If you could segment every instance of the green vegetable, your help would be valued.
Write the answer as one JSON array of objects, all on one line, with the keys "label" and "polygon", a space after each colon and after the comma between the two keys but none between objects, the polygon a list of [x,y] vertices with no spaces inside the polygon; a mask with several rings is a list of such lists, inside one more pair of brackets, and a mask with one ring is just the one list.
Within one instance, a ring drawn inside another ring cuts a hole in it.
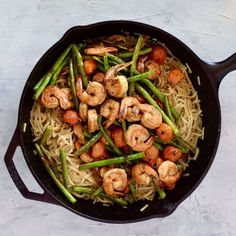
[{"label": "green vegetable", "polygon": [[122,120],[122,126],[123,132],[125,135],[125,133],[127,129],[127,125],[125,119],[123,122]]},{"label": "green vegetable", "polygon": [[112,197],[104,193],[100,193],[99,196],[103,197],[117,204],[118,205],[123,206],[127,206],[128,204],[128,202],[123,199],[119,198]]},{"label": "green vegetable", "polygon": [[96,190],[95,189],[90,187],[78,186],[74,186],[72,189],[74,192],[83,193],[91,194],[92,193]]},{"label": "green vegetable", "polygon": [[62,173],[63,175],[64,185],[67,189],[68,187],[69,179],[68,170],[66,156],[65,150],[61,149],[59,151],[60,155],[60,159],[62,168]]},{"label": "green vegetable", "polygon": [[108,57],[106,53],[103,58],[104,64],[104,68],[107,72],[109,70],[109,66]]},{"label": "green vegetable", "polygon": [[52,128],[49,124],[44,131],[41,137],[40,141],[40,145],[44,145],[51,134],[52,132]]},{"label": "green vegetable", "polygon": [[102,132],[101,131],[99,132],[93,136],[90,140],[77,151],[76,151],[74,155],[77,156],[79,156],[89,150],[93,145],[94,144],[99,140],[102,135]]},{"label": "green vegetable", "polygon": [[89,133],[86,129],[83,133],[83,135],[87,138],[92,138],[93,136],[93,134]]},{"label": "green vegetable", "polygon": [[165,96],[164,103],[167,115],[174,124],[174,119],[171,112],[170,107],[170,106],[167,96]]},{"label": "green vegetable", "polygon": [[44,80],[44,77],[42,77],[34,87],[33,90],[36,91],[40,86]]},{"label": "green vegetable", "polygon": [[112,139],[109,135],[104,128],[102,124],[102,117],[100,114],[98,118],[98,123],[100,130],[102,133],[104,137],[108,143],[112,148],[117,155],[123,155],[123,154],[119,148],[117,147],[116,146]]},{"label": "green vegetable", "polygon": [[[121,58],[129,58],[133,56],[134,52],[126,52],[118,54],[118,57]],[[147,48],[143,50],[140,50],[138,54],[139,56],[144,55],[152,51],[152,49],[151,48]]]},{"label": "green vegetable", "polygon": [[142,80],[146,78],[152,74],[152,73],[151,69],[150,71],[140,74],[127,78],[127,80],[129,83],[136,82]]},{"label": "green vegetable", "polygon": [[162,145],[160,143],[154,142],[153,144],[155,147],[161,151],[165,150],[164,149]]},{"label": "green vegetable", "polygon": [[177,127],[173,123],[165,113],[155,101],[149,94],[149,93],[138,84],[137,85],[137,82],[135,86],[139,93],[153,106],[159,111],[163,119],[172,129],[175,135],[176,134],[179,132]]},{"label": "green vegetable", "polygon": [[76,201],[76,200],[71,194],[61,183],[56,177],[54,173],[49,165],[45,159],[45,158],[41,149],[40,148],[40,147],[36,142],[35,147],[36,151],[40,158],[44,167],[53,181],[57,186],[60,190],[70,202],[74,204]]},{"label": "green vegetable", "polygon": [[109,165],[122,163],[131,161],[141,159],[143,156],[144,158],[144,152],[139,152],[141,153],[137,153],[125,156],[118,157],[112,158],[101,160],[80,165],[79,169],[82,170],[98,167],[107,166]]},{"label": "green vegetable", "polygon": [[[132,77],[134,73],[137,73],[136,66],[137,61],[139,54],[140,49],[142,44],[143,39],[142,35],[139,35],[139,37],[137,41],[137,44],[136,44],[132,58],[132,61],[130,70],[130,74]],[[129,86],[129,95],[132,96],[134,95],[135,86],[135,82],[131,82]]]},{"label": "green vegetable", "polygon": [[82,56],[81,55],[76,45],[74,43],[72,48],[73,52],[76,56],[78,68],[79,72],[81,76],[82,81],[84,89],[86,89],[88,84],[88,81],[87,76],[84,69]]},{"label": "green vegetable", "polygon": [[103,188],[101,185],[100,187],[96,189],[93,193],[94,196],[98,196],[103,192]]},{"label": "green vegetable", "polygon": [[69,63],[70,67],[69,65],[70,71],[70,84],[72,92],[73,100],[74,101],[76,110],[80,109],[79,108],[79,103],[76,92],[75,79],[73,66],[73,62],[71,58],[70,60]]},{"label": "green vegetable", "polygon": [[64,60],[55,72],[52,77],[50,81],[50,85],[54,86],[58,80],[60,74],[63,68],[67,65],[69,61],[69,57],[66,57]]},{"label": "green vegetable", "polygon": [[44,76],[44,80],[43,80],[33,96],[33,99],[36,100],[37,100],[43,91],[50,81],[53,75],[57,70],[58,68],[66,57],[70,51],[72,47],[72,45],[69,45],[66,50],[62,53],[56,61],[51,68]]}]

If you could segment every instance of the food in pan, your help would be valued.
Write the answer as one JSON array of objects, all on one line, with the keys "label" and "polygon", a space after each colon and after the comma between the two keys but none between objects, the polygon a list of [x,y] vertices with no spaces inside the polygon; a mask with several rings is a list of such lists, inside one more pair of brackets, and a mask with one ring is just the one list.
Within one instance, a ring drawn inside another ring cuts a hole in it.
[{"label": "food in pan", "polygon": [[71,202],[75,203],[77,198],[91,199],[95,202],[101,202],[105,205],[116,204],[123,206],[141,200],[153,200],[156,194],[160,200],[165,198],[169,191],[173,191],[179,179],[187,174],[188,165],[191,160],[197,158],[199,151],[197,144],[199,138],[203,137],[202,114],[197,93],[189,79],[190,67],[183,64],[162,44],[156,40],[144,35],[123,33],[125,34],[108,36],[86,40],[69,45],[65,50],[56,60],[47,73],[35,84],[33,97],[35,101],[32,108],[30,118],[35,145],[35,149],[48,173],[54,182]]}]

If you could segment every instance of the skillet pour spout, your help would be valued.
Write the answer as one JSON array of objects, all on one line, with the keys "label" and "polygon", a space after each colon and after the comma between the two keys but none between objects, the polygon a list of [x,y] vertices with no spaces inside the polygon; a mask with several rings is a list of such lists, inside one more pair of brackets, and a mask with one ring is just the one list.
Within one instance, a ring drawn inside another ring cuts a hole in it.
[{"label": "skillet pour spout", "polygon": [[[127,223],[141,221],[156,217],[165,217],[172,213],[182,201],[188,197],[193,192],[203,179],[207,173],[214,159],[217,149],[220,135],[221,121],[220,106],[218,96],[218,91],[219,85],[224,76],[231,71],[236,69],[236,54],[221,62],[215,63],[208,63],[204,62],[189,48],[183,43],[172,35],[156,27],[141,23],[129,21],[108,21],[84,26],[76,26],[68,30],[61,39],[48,50],[37,63],[26,82],[20,101],[17,126],[7,150],[4,158],[6,166],[13,181],[18,189],[25,198],[60,205],[77,214],[87,218],[104,222],[115,223]],[[33,103],[32,96],[32,90],[36,80],[44,74],[49,69],[53,62],[53,60],[59,56],[68,44],[86,39],[107,35],[118,34],[123,32],[138,33],[147,35],[165,44],[182,63],[188,63],[192,71],[190,78],[198,94],[201,104],[203,115],[203,125],[205,128],[204,140],[199,140],[198,145],[200,152],[198,159],[194,162],[190,163],[188,171],[190,176],[179,181],[174,191],[168,192],[167,196],[164,200],[160,200],[156,197],[152,202],[139,201],[130,205],[126,208],[122,208],[117,206],[105,207],[101,204],[81,199],[79,199],[74,205],[67,201],[48,176],[38,157],[36,159],[33,150],[33,139],[29,122],[30,112]],[[34,177],[45,192],[42,194],[31,192],[26,186],[22,180],[13,161],[14,152],[18,146],[20,146],[27,164]],[[148,208],[142,212],[140,210],[145,204],[149,204]],[[25,122],[27,126],[26,132],[22,130],[22,126]],[[201,82],[200,86],[197,80],[199,75]]]}]

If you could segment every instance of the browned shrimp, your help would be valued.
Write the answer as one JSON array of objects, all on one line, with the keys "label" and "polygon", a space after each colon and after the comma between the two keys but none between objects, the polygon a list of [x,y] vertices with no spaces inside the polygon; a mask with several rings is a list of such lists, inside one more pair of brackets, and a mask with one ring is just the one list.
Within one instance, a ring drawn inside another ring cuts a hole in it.
[{"label": "browned shrimp", "polygon": [[79,115],[82,121],[85,121],[83,122],[87,121],[88,113],[88,105],[84,103],[81,102],[79,106]]},{"label": "browned shrimp", "polygon": [[164,47],[159,44],[157,44],[152,47],[152,51],[149,54],[149,58],[152,60],[154,60],[158,62],[158,64],[162,65],[163,64],[165,63],[167,55],[166,50]]},{"label": "browned shrimp", "polygon": [[139,107],[140,109],[143,113],[141,117],[141,124],[150,129],[154,129],[160,126],[162,122],[162,117],[160,113],[154,106],[147,104],[139,104]]},{"label": "browned shrimp", "polygon": [[160,72],[160,67],[158,63],[156,61],[152,60],[149,60],[145,62],[145,68],[146,66],[147,70],[151,70],[152,72],[152,73],[148,78],[151,80],[155,80],[157,78],[161,71]]},{"label": "browned shrimp", "polygon": [[182,151],[180,149],[170,145],[169,145],[167,146],[166,146],[162,154],[163,159],[168,160],[174,162],[178,161],[182,156]]},{"label": "browned shrimp", "polygon": [[130,122],[140,121],[141,117],[139,106],[140,103],[138,99],[135,97],[128,96],[128,97],[123,98],[121,102],[119,115],[118,117],[119,121],[123,121],[126,119]]},{"label": "browned shrimp", "polygon": [[66,94],[59,88],[58,87],[49,85],[44,90],[41,96],[41,100],[40,100],[42,105],[47,108],[55,108],[59,106],[60,105],[62,109],[68,109],[73,107],[73,102],[69,100],[67,94]]},{"label": "browned shrimp", "polygon": [[91,149],[91,154],[95,160],[99,160],[103,159],[107,157],[107,153],[105,149],[105,145],[101,142],[98,142],[94,144]]},{"label": "browned shrimp", "polygon": [[86,142],[85,135],[84,137],[82,126],[80,123],[78,124],[73,125],[73,131],[76,137],[77,137],[77,141],[81,144],[85,144]]},{"label": "browned shrimp", "polygon": [[185,76],[183,72],[178,68],[174,68],[172,69],[171,69],[168,75],[168,79],[167,77],[168,82],[172,84],[173,85],[177,84],[179,82],[183,79],[185,78]]},{"label": "browned shrimp", "polygon": [[166,123],[162,123],[156,130],[156,133],[161,141],[168,142],[170,142],[173,138],[174,135],[173,134],[172,128],[167,124]]},{"label": "browned shrimp", "polygon": [[100,82],[98,83],[103,83],[105,76],[103,72],[97,72],[93,77],[93,81]]},{"label": "browned shrimp", "polygon": [[132,124],[134,125],[130,125],[125,134],[125,139],[127,144],[135,151],[145,151],[152,145],[155,140],[155,138],[154,137],[150,137],[150,135],[147,129],[146,129],[142,126],[138,124]]},{"label": "browned shrimp", "polygon": [[82,102],[90,106],[95,106],[99,105],[103,103],[106,97],[106,93],[104,88],[103,85],[95,81],[89,83],[86,90],[83,90],[82,85],[82,81],[80,77],[78,79],[77,77],[76,87],[77,95],[81,102]]},{"label": "browned shrimp", "polygon": [[157,173],[153,168],[148,165],[141,163],[140,164],[136,164],[132,169],[132,175],[134,179],[138,184],[143,185],[149,185],[154,179],[158,185],[158,186],[162,186],[161,182],[160,181]]},{"label": "browned shrimp", "polygon": [[123,97],[124,95],[128,90],[128,84],[127,79],[125,76],[121,75],[116,75],[117,72],[125,68],[130,65],[130,62],[122,64],[121,64],[111,67],[106,73],[104,80],[104,84],[105,88],[110,96],[114,97],[119,98]]},{"label": "browned shrimp", "polygon": [[119,106],[120,108],[119,102],[116,101],[112,99],[108,99],[101,105],[100,109],[100,113],[103,117],[107,118],[107,121],[104,122],[105,127],[108,128],[116,119],[118,115],[119,111]]},{"label": "browned shrimp", "polygon": [[91,133],[96,132],[94,131],[99,130],[98,122],[97,121],[98,117],[97,112],[95,109],[89,109],[88,112],[88,131]]},{"label": "browned shrimp", "polygon": [[73,110],[67,110],[63,112],[63,121],[70,124],[71,125],[73,125],[79,122],[80,120],[80,118],[77,112]]},{"label": "browned shrimp", "polygon": [[113,36],[109,36],[108,39],[108,40],[118,42],[126,42],[126,40],[124,36],[122,35],[111,35]]},{"label": "browned shrimp", "polygon": [[96,69],[96,65],[97,65],[95,60],[85,60],[83,64],[84,68],[85,71],[88,76],[90,76]]},{"label": "browned shrimp", "polygon": [[140,56],[138,57],[137,66],[137,70],[141,73],[143,73],[145,70],[145,61],[147,60],[148,56],[146,55],[142,56]]},{"label": "browned shrimp", "polygon": [[142,159],[143,161],[153,168],[155,168],[156,167],[159,156],[159,150],[153,145],[145,151],[145,155]]},{"label": "browned shrimp", "polygon": [[111,196],[122,196],[124,195],[123,191],[124,191],[127,185],[127,177],[126,173],[124,169],[117,168],[113,168],[105,172],[104,176],[103,177],[103,188],[106,194],[110,195]]},{"label": "browned shrimp", "polygon": [[83,162],[88,163],[95,161],[94,160],[94,159],[91,155],[89,151],[86,152],[80,155],[80,158]]},{"label": "browned shrimp", "polygon": [[87,48],[84,50],[85,54],[90,55],[96,55],[101,56],[105,54],[105,53],[116,52],[119,50],[115,47],[105,47],[101,45],[99,45],[99,46]]},{"label": "browned shrimp", "polygon": [[119,148],[123,148],[127,145],[125,140],[124,135],[122,128],[118,127],[117,127],[113,129],[112,128],[111,135],[112,137],[116,146]]},{"label": "browned shrimp", "polygon": [[171,190],[175,187],[176,183],[179,179],[181,176],[182,171],[178,171],[178,169],[176,165],[173,162],[169,161],[165,161],[159,166],[158,171],[159,177],[163,184],[166,189]]}]

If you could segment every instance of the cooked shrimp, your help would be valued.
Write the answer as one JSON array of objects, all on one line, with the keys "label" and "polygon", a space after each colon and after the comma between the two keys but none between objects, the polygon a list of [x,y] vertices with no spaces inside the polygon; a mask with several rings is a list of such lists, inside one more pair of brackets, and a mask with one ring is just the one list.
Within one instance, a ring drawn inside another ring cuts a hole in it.
[{"label": "cooked shrimp", "polygon": [[128,96],[128,97],[123,98],[121,102],[119,115],[118,117],[119,121],[123,121],[126,119],[130,122],[132,122],[139,121],[141,117],[140,111],[138,106],[140,103],[138,99],[137,98]]},{"label": "cooked shrimp", "polygon": [[160,126],[162,122],[162,117],[160,113],[154,106],[147,104],[139,104],[139,107],[140,109],[143,113],[141,117],[141,124],[150,129],[154,129]]},{"label": "cooked shrimp", "polygon": [[73,107],[73,102],[69,100],[66,94],[59,88],[58,87],[49,85],[44,90],[41,96],[41,103],[44,107],[49,108],[55,108],[59,106],[60,105],[63,110],[68,109],[72,107]]},{"label": "cooked shrimp", "polygon": [[182,171],[178,171],[177,165],[170,161],[165,161],[159,166],[158,171],[159,177],[160,179],[163,183],[165,188],[171,190],[175,187],[176,182],[178,181],[181,176]]},{"label": "cooked shrimp", "polygon": [[105,149],[105,145],[101,142],[98,142],[94,144],[91,149],[91,154],[95,160],[99,160],[103,159],[107,157],[107,154]]},{"label": "cooked shrimp", "polygon": [[108,39],[108,40],[118,42],[126,42],[126,40],[124,36],[122,35],[111,35],[113,36],[109,36]]},{"label": "cooked shrimp", "polygon": [[82,86],[82,81],[80,77],[77,80],[76,85],[77,95],[81,102],[91,106],[96,106],[102,104],[106,97],[106,93],[104,88],[103,85],[95,81],[89,83],[86,90],[83,91]]},{"label": "cooked shrimp", "polygon": [[151,80],[155,80],[160,73],[161,71],[160,72],[160,67],[158,63],[156,61],[152,60],[149,60],[145,62],[145,68],[147,68],[147,70],[151,70],[152,72],[152,73],[148,78]]},{"label": "cooked shrimp", "polygon": [[94,160],[94,159],[91,155],[89,151],[86,152],[80,155],[80,158],[83,162],[88,163],[95,161]]},{"label": "cooked shrimp", "polygon": [[81,144],[85,144],[86,142],[85,135],[84,137],[82,126],[81,124],[76,124],[74,125],[73,126],[73,131],[76,137],[77,137],[77,141]]},{"label": "cooked shrimp", "polygon": [[158,186],[162,186],[161,182],[160,181],[157,173],[153,168],[148,165],[141,163],[140,164],[136,164],[132,169],[132,175],[134,179],[138,184],[143,185],[149,185],[154,179],[158,185]]},{"label": "cooked shrimp", "polygon": [[98,117],[97,112],[95,109],[89,109],[88,112],[88,131],[91,133],[96,132],[94,131],[99,130],[98,121],[97,122]]},{"label": "cooked shrimp", "polygon": [[170,145],[169,145],[167,146],[166,146],[162,154],[163,159],[168,160],[174,162],[178,161],[182,156],[182,151],[180,149]]},{"label": "cooked shrimp", "polygon": [[115,47],[105,47],[101,45],[99,45],[99,46],[87,48],[84,50],[85,54],[90,55],[96,55],[101,56],[105,54],[105,53],[116,52],[119,50]]},{"label": "cooked shrimp", "polygon": [[166,123],[162,123],[156,130],[156,132],[160,140],[166,142],[170,142],[173,138],[174,135],[173,134],[172,128],[167,124]]},{"label": "cooked shrimp", "polygon": [[107,118],[107,121],[104,122],[105,127],[108,128],[116,119],[118,115],[119,111],[119,106],[120,108],[119,102],[116,101],[112,99],[108,99],[101,105],[100,109],[100,113],[103,117]]},{"label": "cooked shrimp", "polygon": [[97,72],[93,77],[92,79],[94,79],[92,80],[100,83],[103,83],[105,76],[106,75],[102,72]]},{"label": "cooked shrimp", "polygon": [[122,148],[126,146],[127,145],[124,137],[124,133],[122,129],[123,128],[117,127],[113,129],[112,128],[111,135],[112,137],[116,146],[119,148]]},{"label": "cooked shrimp", "polygon": [[125,76],[121,75],[117,76],[116,73],[121,70],[125,68],[130,65],[130,61],[129,63],[120,64],[112,67],[108,70],[105,76],[104,81],[104,85],[109,95],[114,97],[119,98],[123,97],[128,90],[128,84],[127,79]]},{"label": "cooked shrimp", "polygon": [[127,185],[127,175],[124,169],[117,168],[113,168],[105,172],[104,176],[103,177],[103,188],[106,194],[110,195],[111,196],[123,196],[123,192],[125,189]]},{"label": "cooked shrimp", "polygon": [[88,105],[84,103],[81,102],[79,106],[79,115],[82,121],[85,121],[83,122],[87,121],[88,113]]},{"label": "cooked shrimp", "polygon": [[80,118],[77,112],[73,110],[67,110],[63,112],[63,121],[70,124],[71,125],[73,125],[79,122],[80,120]]},{"label": "cooked shrimp", "polygon": [[145,151],[145,156],[141,159],[150,166],[154,168],[157,166],[157,163],[159,155],[159,150],[153,145]]},{"label": "cooked shrimp", "polygon": [[81,145],[79,141],[77,139],[74,144],[76,150],[79,150],[81,147]]},{"label": "cooked shrimp", "polygon": [[96,61],[94,60],[85,60],[83,64],[85,72],[89,77],[96,69]]},{"label": "cooked shrimp", "polygon": [[168,75],[168,79],[167,77],[168,82],[172,84],[173,85],[177,84],[179,82],[183,79],[184,79],[185,76],[183,72],[178,68],[174,68],[172,69],[171,69]]},{"label": "cooked shrimp", "polygon": [[143,73],[145,70],[145,61],[147,60],[148,56],[146,55],[142,56],[139,56],[137,63],[137,70],[141,73]]},{"label": "cooked shrimp", "polygon": [[132,124],[134,125],[130,125],[125,134],[125,138],[126,142],[134,151],[138,151],[139,152],[147,150],[153,143],[155,140],[155,138],[154,137],[150,137],[150,135],[147,129],[146,129],[142,126],[138,124]]},{"label": "cooked shrimp", "polygon": [[165,63],[167,55],[166,50],[164,47],[159,44],[156,44],[158,45],[154,45],[152,48],[152,50],[149,54],[149,58],[156,61],[161,65]]}]

